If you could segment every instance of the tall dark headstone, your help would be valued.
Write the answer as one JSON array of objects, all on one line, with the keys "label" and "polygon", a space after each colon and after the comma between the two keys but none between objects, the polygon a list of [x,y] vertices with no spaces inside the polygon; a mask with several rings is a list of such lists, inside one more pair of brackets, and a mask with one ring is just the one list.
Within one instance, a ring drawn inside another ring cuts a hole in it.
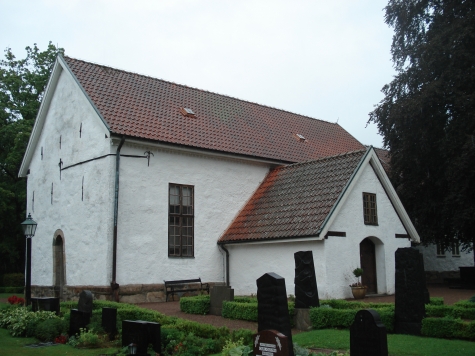
[{"label": "tall dark headstone", "polygon": [[122,323],[122,346],[125,347],[131,344],[135,344],[137,348],[136,355],[140,356],[148,356],[147,350],[149,344],[152,344],[154,351],[159,354],[161,353],[161,346],[160,333],[161,327],[159,323],[149,322],[140,320],[136,321],[124,320]]},{"label": "tall dark headstone", "polygon": [[354,321],[350,328],[350,352],[351,356],[388,356],[387,337],[387,332],[385,326],[381,321],[378,313],[374,310],[370,309],[361,310],[356,313]]},{"label": "tall dark headstone", "polygon": [[102,316],[101,325],[104,330],[108,335],[110,340],[113,340],[117,334],[117,308],[102,307]]},{"label": "tall dark headstone", "polygon": [[209,314],[213,315],[217,315],[222,316],[222,307],[223,301],[234,301],[234,291],[231,287],[227,286],[212,286],[210,293],[210,307]]},{"label": "tall dark headstone", "polygon": [[288,356],[294,356],[290,321],[288,308],[286,287],[284,278],[272,272],[262,275],[257,281],[258,317],[258,332],[265,330],[275,330],[285,335],[288,339]]},{"label": "tall dark headstone", "polygon": [[421,333],[422,320],[425,315],[425,302],[428,298],[428,292],[425,283],[425,276],[422,253],[410,246],[409,248],[399,248],[395,253],[395,263],[396,267],[395,278],[395,333],[417,335]]},{"label": "tall dark headstone", "polygon": [[312,251],[299,251],[294,254],[295,264],[295,308],[303,308],[318,307],[320,306],[319,301],[317,285]]}]

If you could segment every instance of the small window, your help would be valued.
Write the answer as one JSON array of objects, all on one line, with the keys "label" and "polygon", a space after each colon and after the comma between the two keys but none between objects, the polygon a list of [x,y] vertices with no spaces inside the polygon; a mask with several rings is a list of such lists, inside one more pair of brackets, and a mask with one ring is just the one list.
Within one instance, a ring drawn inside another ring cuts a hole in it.
[{"label": "small window", "polygon": [[367,225],[378,225],[377,212],[376,198],[376,194],[370,193],[363,193],[363,205],[364,219],[364,223]]},{"label": "small window", "polygon": [[168,246],[168,255],[175,257],[194,257],[194,187],[192,186],[175,184],[169,184],[169,213]]},{"label": "small window", "polygon": [[452,253],[452,257],[460,257],[459,245],[460,245],[458,241],[454,241],[453,243],[452,241],[452,247],[451,245]]},{"label": "small window", "polygon": [[181,108],[181,110],[180,110],[182,114],[183,115],[187,117],[194,117],[195,115],[195,114],[192,109],[188,108]]},{"label": "small window", "polygon": [[442,243],[438,243],[436,244],[437,250],[437,257],[445,257],[445,251],[446,249],[444,244]]}]

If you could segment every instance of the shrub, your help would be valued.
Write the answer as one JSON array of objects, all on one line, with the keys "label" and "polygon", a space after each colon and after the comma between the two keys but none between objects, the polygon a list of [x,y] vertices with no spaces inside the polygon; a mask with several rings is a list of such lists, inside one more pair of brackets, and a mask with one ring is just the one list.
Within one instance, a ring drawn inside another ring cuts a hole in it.
[{"label": "shrub", "polygon": [[[254,321],[258,321],[258,306],[257,302],[250,302],[250,298],[244,299],[239,298],[237,302],[235,297],[235,301],[223,301],[222,316],[226,318],[243,320]],[[293,318],[294,314],[295,304],[291,302],[288,302],[289,315],[291,324],[293,327]],[[257,301],[257,299],[253,298],[253,300]]]},{"label": "shrub", "polygon": [[79,348],[80,347],[93,348],[99,347],[101,342],[102,341],[97,333],[92,329],[87,330],[80,328],[80,333],[77,338]]},{"label": "shrub", "polygon": [[214,340],[210,338],[200,338],[191,333],[187,333],[173,328],[165,327],[161,329],[162,355],[166,356],[171,355],[191,356],[194,355],[200,356],[218,352],[221,348],[223,343],[219,340]]},{"label": "shrub", "polygon": [[199,314],[204,315],[209,313],[210,305],[210,295],[204,295],[202,296],[188,297],[184,297],[180,298],[180,310],[186,313],[193,314]]},{"label": "shrub", "polygon": [[54,341],[55,339],[63,334],[67,333],[69,325],[65,323],[64,319],[56,318],[48,319],[37,323],[35,333],[35,337],[41,341]]},{"label": "shrub", "polygon": [[23,287],[25,284],[25,277],[23,273],[9,273],[3,275],[3,286],[8,287]]},{"label": "shrub", "polygon": [[239,329],[232,331],[230,340],[232,341],[236,341],[242,339],[244,345],[251,345],[253,342],[253,338],[254,332],[248,329]]},{"label": "shrub", "polygon": [[221,356],[246,356],[252,353],[252,349],[249,346],[245,344],[243,339],[241,338],[235,341],[227,340],[221,352]]},{"label": "shrub", "polygon": [[11,308],[2,310],[0,313],[0,327],[7,328],[12,336],[34,336],[34,330],[39,322],[49,319],[58,318],[54,312],[43,311],[33,312],[24,307],[13,307]]},{"label": "shrub", "polygon": [[444,305],[444,301],[443,297],[430,297],[430,301],[429,305]]},{"label": "shrub", "polygon": [[23,293],[24,289],[24,287],[0,287],[0,293],[19,293],[17,294]]}]

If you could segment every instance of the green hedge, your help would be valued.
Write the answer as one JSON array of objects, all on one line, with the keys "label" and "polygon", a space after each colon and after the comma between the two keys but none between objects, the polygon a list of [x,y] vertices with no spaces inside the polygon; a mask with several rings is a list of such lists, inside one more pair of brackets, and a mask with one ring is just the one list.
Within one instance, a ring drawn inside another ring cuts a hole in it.
[{"label": "green hedge", "polygon": [[[349,328],[353,322],[356,314],[361,308],[357,309],[356,308],[346,309],[340,308],[340,309],[325,307],[318,308],[310,308],[310,320],[314,329],[333,328]],[[382,322],[385,326],[388,332],[392,332],[394,329],[394,306],[387,306],[378,309],[377,311],[380,316]]]},{"label": "green hedge", "polygon": [[468,322],[450,317],[436,318],[429,317],[422,320],[422,328],[421,332],[424,336],[440,338],[451,338],[464,339],[475,340],[475,321]]},{"label": "green hedge", "polygon": [[333,300],[324,300],[320,301],[320,305],[327,305],[334,309],[367,309],[369,308],[374,309],[379,309],[383,308],[394,307],[394,303],[370,303],[360,302],[341,300],[331,299]]},{"label": "green hedge", "polygon": [[24,287],[0,287],[0,293],[6,293],[19,294],[23,294],[24,292]]},{"label": "green hedge", "polygon": [[1,286],[8,287],[23,287],[25,284],[25,277],[23,273],[7,273],[9,274],[4,274],[1,282],[2,282]]},{"label": "green hedge", "polygon": [[191,314],[199,314],[204,315],[209,313],[210,305],[210,295],[202,295],[204,296],[188,297],[184,297],[180,298],[180,310],[186,313]]},{"label": "green hedge", "polygon": [[[258,322],[258,308],[257,299],[253,298],[239,297],[232,302],[228,301],[223,301],[222,316],[226,318],[244,320]],[[288,302],[289,315],[291,324],[293,327],[293,320],[295,304],[294,302]]]}]

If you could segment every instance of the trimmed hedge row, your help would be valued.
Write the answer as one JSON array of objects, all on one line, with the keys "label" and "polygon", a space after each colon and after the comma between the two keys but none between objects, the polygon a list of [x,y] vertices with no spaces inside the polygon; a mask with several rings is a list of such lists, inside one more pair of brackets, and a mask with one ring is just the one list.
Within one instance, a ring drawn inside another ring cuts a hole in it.
[{"label": "trimmed hedge row", "polygon": [[[337,309],[326,307],[322,307],[318,308],[310,308],[310,320],[314,329],[333,328],[349,328],[353,322],[356,314],[361,308],[341,309],[343,308]],[[377,311],[380,316],[382,323],[386,326],[386,330],[391,333],[394,329],[394,306],[377,308]]]},{"label": "trimmed hedge row", "polygon": [[188,297],[184,297],[180,298],[180,310],[186,313],[191,314],[198,314],[205,315],[209,313],[210,305],[210,295],[202,295],[204,296]]},{"label": "trimmed hedge row", "polygon": [[467,307],[463,307],[456,305],[451,306],[443,305],[426,305],[426,309],[425,307],[427,317],[447,317],[465,319],[475,320],[475,303],[470,303],[473,304],[472,308]]},{"label": "trimmed hedge row", "polygon": [[[222,316],[226,318],[244,320],[258,322],[258,308],[257,299],[253,298],[247,298],[236,298],[234,302],[227,301],[223,302],[222,312]],[[291,324],[293,327],[293,319],[295,306],[295,302],[288,302],[289,315]],[[248,300],[251,299],[257,300],[254,302]],[[237,299],[240,301],[235,301]]]},{"label": "trimmed hedge row", "polygon": [[475,340],[475,321],[467,322],[463,321],[460,319],[455,319],[451,317],[435,318],[429,317],[422,320],[422,328],[421,333],[425,336],[439,338],[451,338],[464,339]]}]

